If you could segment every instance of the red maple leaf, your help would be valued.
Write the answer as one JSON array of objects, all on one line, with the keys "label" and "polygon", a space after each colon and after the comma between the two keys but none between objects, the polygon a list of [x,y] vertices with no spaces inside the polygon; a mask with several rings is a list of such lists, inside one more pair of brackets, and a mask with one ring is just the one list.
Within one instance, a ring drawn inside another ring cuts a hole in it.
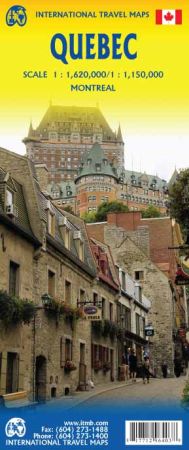
[{"label": "red maple leaf", "polygon": [[169,11],[166,15],[164,15],[165,20],[168,21],[172,21],[174,17]]}]

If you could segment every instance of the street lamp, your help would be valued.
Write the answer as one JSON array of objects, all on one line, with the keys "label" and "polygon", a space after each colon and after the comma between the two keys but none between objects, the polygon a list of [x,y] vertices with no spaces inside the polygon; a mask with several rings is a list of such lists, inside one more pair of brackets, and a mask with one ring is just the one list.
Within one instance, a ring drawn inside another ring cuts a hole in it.
[{"label": "street lamp", "polygon": [[44,306],[50,306],[52,302],[52,297],[47,293],[43,294],[41,297],[43,307]]}]

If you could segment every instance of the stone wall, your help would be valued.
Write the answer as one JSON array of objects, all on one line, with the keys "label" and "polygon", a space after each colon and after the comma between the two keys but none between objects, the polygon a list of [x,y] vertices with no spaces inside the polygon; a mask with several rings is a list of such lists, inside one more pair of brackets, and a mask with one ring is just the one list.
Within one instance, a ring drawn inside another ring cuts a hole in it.
[{"label": "stone wall", "polygon": [[[32,266],[33,260],[33,249],[32,245],[18,235],[12,232],[2,225],[0,225],[0,236],[4,235],[4,241],[5,251],[0,245],[0,290],[9,292],[9,270],[10,260],[18,264],[19,264],[19,273],[18,294],[20,298],[26,298],[33,301],[33,270]],[[20,324],[17,325],[13,324],[6,328],[1,323],[0,330],[0,350],[2,355],[1,372],[1,381],[0,390],[1,394],[6,393],[7,354],[12,353],[17,354],[19,367],[19,372],[17,386],[18,390],[26,390],[31,393],[31,357],[33,345],[32,336],[32,324],[28,325]]]},{"label": "stone wall", "polygon": [[131,235],[129,232],[129,238],[127,232],[114,226],[108,225],[105,228],[105,241],[111,248],[115,262],[121,267],[128,271],[131,277],[135,278],[135,271],[144,271],[144,279],[141,283],[144,295],[153,303],[148,317],[150,323],[151,321],[155,331],[154,337],[150,339],[153,343],[153,363],[158,375],[161,375],[161,364],[165,360],[172,375],[173,373],[173,361],[174,357],[173,352],[173,342],[172,338],[173,324],[173,310],[172,295],[168,279],[150,259],[146,255],[131,239]]}]

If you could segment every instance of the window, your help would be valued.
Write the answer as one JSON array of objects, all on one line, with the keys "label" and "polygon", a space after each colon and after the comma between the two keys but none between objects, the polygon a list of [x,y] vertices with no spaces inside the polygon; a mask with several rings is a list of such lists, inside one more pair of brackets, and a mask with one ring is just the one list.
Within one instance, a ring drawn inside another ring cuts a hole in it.
[{"label": "window", "polygon": [[139,335],[140,335],[140,315],[136,313],[136,334]]},{"label": "window", "polygon": [[139,281],[144,280],[144,271],[135,271],[135,280]]},{"label": "window", "polygon": [[15,296],[19,294],[19,270],[20,266],[16,263],[12,261],[10,261],[9,272],[9,293],[10,295]]},{"label": "window", "polygon": [[65,302],[69,304],[71,303],[71,284],[70,282],[66,280],[65,283]]},{"label": "window", "polygon": [[71,361],[72,359],[72,341],[71,337],[61,337],[60,340],[60,367],[64,367],[66,361]]},{"label": "window", "polygon": [[[69,250],[70,248],[70,230],[68,226],[68,224],[65,218],[65,222],[62,222],[64,223],[60,225],[60,231],[62,238],[63,238],[65,247]],[[64,204],[67,202],[64,202],[66,201],[62,202]]]},{"label": "window", "polygon": [[121,274],[121,282],[122,288],[125,292],[126,288],[126,276],[125,272],[122,271]]},{"label": "window", "polygon": [[84,261],[84,244],[81,240],[77,240],[79,241],[78,245],[79,243],[78,255],[80,260],[83,261]]},{"label": "window", "polygon": [[125,326],[126,330],[131,331],[131,310],[129,308],[125,308]]},{"label": "window", "polygon": [[102,319],[106,318],[105,317],[106,302],[106,299],[104,298],[102,298]]},{"label": "window", "polygon": [[121,326],[121,328],[127,330],[127,331],[131,331],[131,310],[123,305],[118,305],[117,313],[118,315],[118,322]]},{"label": "window", "polygon": [[55,295],[55,273],[50,270],[48,270],[48,294],[52,297],[56,296]]},{"label": "window", "polygon": [[54,213],[53,215],[51,211],[48,211],[48,233],[52,235],[53,237],[55,234],[55,218]]},{"label": "window", "polygon": [[108,274],[108,262],[106,256],[107,255],[101,254],[100,257],[99,262],[100,268],[103,274],[107,276]]},{"label": "window", "polygon": [[66,338],[65,341],[65,361],[70,360],[71,362],[72,358],[72,342],[70,338]]},{"label": "window", "polygon": [[57,133],[53,132],[50,132],[49,135],[49,139],[52,140],[56,140],[57,138]]},{"label": "window", "polygon": [[146,318],[142,317],[142,336],[145,337],[145,319]]},{"label": "window", "polygon": [[83,302],[85,301],[85,296],[86,298],[85,294],[85,290],[81,289],[80,290],[80,301]]},{"label": "window", "polygon": [[11,206],[13,203],[13,194],[10,190],[6,189],[6,206]]},{"label": "window", "polygon": [[100,164],[96,164],[96,172],[100,172],[101,170],[101,165]]},{"label": "window", "polygon": [[93,303],[95,306],[98,302],[98,294],[94,292],[93,293]]},{"label": "window", "polygon": [[113,303],[109,303],[109,317],[110,321],[113,321]]},{"label": "window", "polygon": [[99,346],[95,344],[91,344],[91,365],[93,369],[95,365],[95,364],[99,359]]}]

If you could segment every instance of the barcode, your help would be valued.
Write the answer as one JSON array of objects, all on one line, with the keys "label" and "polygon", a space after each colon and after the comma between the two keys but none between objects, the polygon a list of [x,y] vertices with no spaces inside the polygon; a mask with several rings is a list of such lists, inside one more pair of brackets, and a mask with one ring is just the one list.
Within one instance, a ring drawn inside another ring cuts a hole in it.
[{"label": "barcode", "polygon": [[125,421],[125,445],[182,445],[182,421]]}]

